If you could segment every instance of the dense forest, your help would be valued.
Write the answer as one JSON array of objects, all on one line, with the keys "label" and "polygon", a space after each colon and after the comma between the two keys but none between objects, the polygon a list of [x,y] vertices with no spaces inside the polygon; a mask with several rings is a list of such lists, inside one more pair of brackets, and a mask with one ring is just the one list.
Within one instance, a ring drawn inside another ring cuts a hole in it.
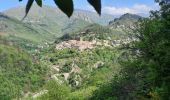
[{"label": "dense forest", "polygon": [[[125,14],[115,19],[108,15],[98,17],[94,13],[82,11],[79,10],[69,19],[58,10],[56,11],[46,5],[41,11],[37,6],[33,5],[34,10],[27,9],[25,20],[24,22],[17,20],[21,18],[20,14],[23,10],[23,7],[16,9],[18,10],[12,9],[2,13],[0,13],[0,100],[170,100],[170,65],[170,4],[169,0],[157,0],[154,2],[159,4],[160,9],[156,11],[151,11],[149,17],[143,17],[133,14]],[[99,14],[101,13],[100,9],[101,7],[90,2],[92,6],[96,9]],[[44,17],[37,17],[37,12],[42,12]],[[71,16],[73,12],[66,12],[66,16]],[[52,21],[56,18],[62,18],[60,21]],[[65,12],[61,5],[60,9]],[[55,16],[54,12],[58,12]],[[35,1],[40,5],[40,2]],[[49,12],[47,15],[45,11]]]}]

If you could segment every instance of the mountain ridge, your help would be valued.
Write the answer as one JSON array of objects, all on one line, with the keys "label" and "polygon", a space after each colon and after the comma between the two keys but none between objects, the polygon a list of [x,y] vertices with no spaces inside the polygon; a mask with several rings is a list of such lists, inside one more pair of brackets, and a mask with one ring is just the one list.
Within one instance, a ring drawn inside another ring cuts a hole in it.
[{"label": "mountain ridge", "polygon": [[125,30],[129,29],[133,29],[135,24],[138,20],[144,18],[139,15],[127,13],[125,14],[124,14],[118,18],[116,18],[112,21],[110,21],[108,26],[113,29],[118,29],[123,30],[121,29]]},{"label": "mountain ridge", "polygon": [[[63,17],[68,20],[69,18],[56,7],[48,6],[45,5],[41,8],[36,5],[33,5],[26,19],[33,15],[36,15],[34,14],[38,15],[36,10],[38,10],[40,14],[36,17],[44,16],[45,13],[48,13],[48,16],[54,15],[56,15],[52,17],[58,17],[58,16],[62,18]],[[95,21],[93,22],[98,22],[94,20],[98,19],[97,20],[106,18],[110,19],[107,22],[110,20],[113,20],[114,18],[114,16],[107,14],[102,14],[102,16],[100,16],[97,14],[93,12],[85,10],[75,9],[74,13],[73,14],[70,19],[71,19],[75,18],[80,17],[79,19],[83,19],[81,18],[90,16],[89,18],[93,20]],[[25,6],[17,6],[19,7],[12,8],[4,11],[4,13],[10,16],[16,17],[17,18],[22,19],[23,15],[24,17],[25,11]],[[52,13],[48,12],[50,11],[54,13]],[[100,22],[99,24],[104,24],[102,23]],[[106,22],[104,23],[106,25],[107,24]]]}]

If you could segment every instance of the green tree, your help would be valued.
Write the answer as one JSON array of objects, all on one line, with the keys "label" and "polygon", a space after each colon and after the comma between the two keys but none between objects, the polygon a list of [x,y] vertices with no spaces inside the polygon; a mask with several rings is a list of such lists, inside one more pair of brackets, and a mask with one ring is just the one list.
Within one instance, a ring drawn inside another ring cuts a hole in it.
[{"label": "green tree", "polygon": [[114,77],[112,81],[100,87],[100,89],[94,92],[94,96],[92,96],[92,100],[96,100],[101,99],[101,100],[108,99],[112,98],[114,100],[114,99],[123,100],[127,99],[134,100],[145,100],[149,99],[158,100],[169,100],[170,98],[169,93],[170,95],[170,72],[169,74],[170,69],[169,65],[170,65],[170,31],[170,1],[168,0],[156,0],[159,4],[161,9],[158,11],[152,11],[150,17],[145,19],[141,20],[137,26],[137,28],[134,32],[136,33],[134,37],[138,40],[132,43],[128,48],[129,50],[120,57],[126,59],[126,61],[122,61],[122,66],[121,75]]},{"label": "green tree", "polygon": [[36,99],[39,100],[66,100],[70,98],[68,98],[69,96],[70,91],[69,87],[63,84],[59,84],[56,80],[52,80],[48,82],[45,88],[49,91],[48,92],[42,96]]},{"label": "green tree", "polygon": [[170,29],[170,4],[169,0],[161,0],[157,1],[160,5],[161,8],[160,11],[153,11],[151,12],[151,16],[149,19],[145,19],[140,23],[138,28],[136,32],[137,32],[137,37],[139,41],[135,42],[132,47],[134,52],[136,52],[134,56],[137,57],[130,65],[125,68],[125,72],[127,72],[129,77],[130,77],[130,75],[134,76],[138,76],[139,74],[143,77],[141,78],[143,79],[139,78],[140,80],[134,78],[138,84],[137,87],[141,89],[137,90],[138,95],[139,93],[143,95],[144,97],[148,98],[148,97],[156,99],[167,100],[169,100],[170,88],[169,83],[170,85],[170,72],[169,74],[170,68],[169,69],[170,61],[170,52],[169,54],[170,48],[170,33],[169,35]]}]

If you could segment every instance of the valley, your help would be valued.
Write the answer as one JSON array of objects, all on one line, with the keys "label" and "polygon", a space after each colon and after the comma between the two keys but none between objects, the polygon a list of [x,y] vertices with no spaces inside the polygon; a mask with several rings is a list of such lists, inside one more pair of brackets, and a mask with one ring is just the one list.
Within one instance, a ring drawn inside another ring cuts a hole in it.
[{"label": "valley", "polygon": [[92,12],[80,10],[76,10],[75,14],[70,19],[65,16],[59,9],[45,6],[41,9],[34,5],[28,16],[22,21],[21,20],[24,14],[24,8],[22,7],[13,8],[0,13],[0,64],[0,76],[1,80],[0,91],[0,99],[5,100],[15,100],[19,99],[24,100],[86,100],[91,98],[94,91],[98,90],[100,86],[112,80],[113,77],[119,75],[121,68],[119,61],[122,54],[124,50],[120,50],[124,45],[133,42],[128,36],[130,28],[142,17],[131,14],[126,14],[114,20],[114,16],[104,14],[100,17],[96,14]]},{"label": "valley", "polygon": [[170,13],[170,4],[169,0],[119,0],[69,0],[20,0],[16,1],[6,0],[1,0],[0,13],[0,100],[170,100],[170,66]]}]

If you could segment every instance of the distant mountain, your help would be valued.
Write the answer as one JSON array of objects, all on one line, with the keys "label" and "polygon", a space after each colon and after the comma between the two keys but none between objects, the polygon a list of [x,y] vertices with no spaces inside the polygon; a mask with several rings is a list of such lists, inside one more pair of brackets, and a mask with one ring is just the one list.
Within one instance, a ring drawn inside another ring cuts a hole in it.
[{"label": "distant mountain", "polygon": [[33,42],[38,42],[36,43],[40,42],[45,41],[53,37],[53,34],[51,34],[44,30],[37,28],[33,27],[30,25],[26,23],[24,23],[14,18],[8,16],[2,13],[0,13],[0,33],[1,33],[0,35],[2,35],[6,37],[10,37],[21,38],[27,40],[29,40]]},{"label": "distant mountain", "polygon": [[109,27],[113,29],[125,29],[134,28],[135,23],[140,19],[143,18],[141,16],[133,14],[128,13],[126,14],[125,14],[119,17],[120,18],[115,18],[114,20],[109,22]]},{"label": "distant mountain", "polygon": [[93,23],[97,23],[103,25],[107,25],[109,21],[114,20],[113,16],[109,15],[102,15],[101,17],[95,13],[88,11],[80,10],[76,10],[71,18],[69,18],[62,12],[57,8],[55,7],[44,6],[41,8],[35,5],[33,5],[27,17],[22,21],[21,20],[25,14],[25,6],[21,6],[9,9],[0,14],[0,35],[2,35],[6,37],[8,41],[16,42],[17,44],[25,46],[25,45],[42,44],[43,44],[50,41],[54,41],[54,37],[55,38],[62,36],[63,34],[75,32]]},{"label": "distant mountain", "polygon": [[[95,13],[87,11],[81,10],[75,10],[74,14],[73,15],[70,19],[65,15],[59,9],[55,7],[44,6],[41,8],[35,5],[31,8],[31,9],[28,15],[24,21],[24,22],[28,23],[33,26],[36,27],[38,27],[44,29],[49,32],[53,34],[62,33],[73,31],[76,31],[83,27],[84,27],[92,23],[97,23],[103,25],[107,25],[109,21],[113,20],[114,18],[113,16],[109,15],[103,15],[100,17]],[[22,19],[25,13],[25,7],[21,6],[19,7],[14,8],[4,11],[4,12],[6,15],[14,17],[20,20]]]}]

